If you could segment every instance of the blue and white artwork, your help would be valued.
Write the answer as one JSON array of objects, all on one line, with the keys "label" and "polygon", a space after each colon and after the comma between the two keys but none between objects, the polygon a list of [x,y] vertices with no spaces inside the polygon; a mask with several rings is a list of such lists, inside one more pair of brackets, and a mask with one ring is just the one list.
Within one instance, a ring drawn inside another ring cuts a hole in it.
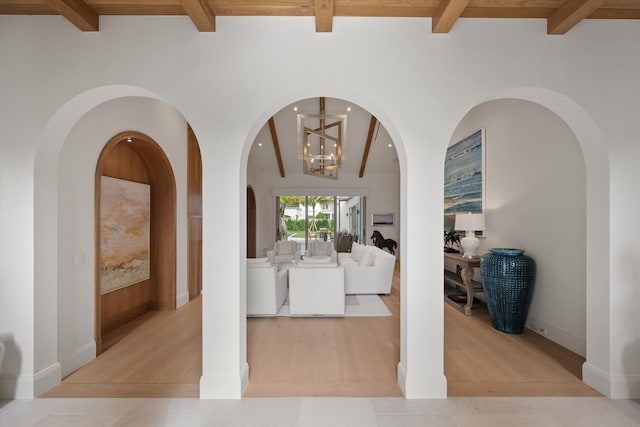
[{"label": "blue and white artwork", "polygon": [[445,164],[444,205],[444,215],[450,215],[469,212],[483,213],[484,188],[483,184],[484,180],[483,172],[484,158],[484,128],[479,130],[447,148]]}]

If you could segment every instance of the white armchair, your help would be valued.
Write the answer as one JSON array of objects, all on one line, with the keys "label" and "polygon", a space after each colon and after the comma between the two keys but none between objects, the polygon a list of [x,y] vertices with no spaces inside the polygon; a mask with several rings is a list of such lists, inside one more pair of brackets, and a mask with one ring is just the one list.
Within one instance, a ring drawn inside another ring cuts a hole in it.
[{"label": "white armchair", "polygon": [[299,242],[292,240],[280,240],[275,242],[273,249],[267,252],[267,257],[268,261],[275,264],[297,261],[301,259],[301,250]]},{"label": "white armchair", "polygon": [[310,240],[308,249],[304,252],[304,263],[337,263],[337,254],[333,242],[321,240]]},{"label": "white armchair", "polygon": [[285,302],[287,295],[287,270],[279,270],[278,266],[265,262],[256,262],[254,263],[247,263],[246,294],[246,307],[247,315],[276,315],[279,310]]}]

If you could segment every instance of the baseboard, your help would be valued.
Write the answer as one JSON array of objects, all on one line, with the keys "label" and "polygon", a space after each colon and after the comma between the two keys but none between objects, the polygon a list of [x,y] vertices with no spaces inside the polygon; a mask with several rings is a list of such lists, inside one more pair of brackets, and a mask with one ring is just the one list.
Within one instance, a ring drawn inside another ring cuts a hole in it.
[{"label": "baseboard", "polygon": [[15,399],[34,399],[34,385],[33,376],[22,376],[18,377],[4,376],[0,378],[0,399],[14,400]]},{"label": "baseboard", "polygon": [[34,375],[34,396],[38,396],[56,385],[60,384],[62,378],[62,374],[61,363],[56,362],[48,367],[40,371]]},{"label": "baseboard", "polygon": [[586,358],[586,339],[574,335],[545,321],[534,316],[529,315],[525,326],[529,329],[568,349],[573,352]]},{"label": "baseboard", "polygon": [[248,383],[249,365],[245,363],[238,375],[230,376],[202,376],[200,380],[200,399],[240,399]]},{"label": "baseboard", "polygon": [[248,363],[245,363],[242,369],[240,374],[241,388],[241,396],[245,391],[249,383],[249,367]]},{"label": "baseboard", "polygon": [[176,304],[176,308],[178,308],[184,305],[189,302],[189,296],[188,292],[185,292],[178,295],[177,294]]},{"label": "baseboard", "polygon": [[585,361],[582,368],[583,382],[612,399],[640,399],[640,375],[611,375],[607,372]]},{"label": "baseboard", "polygon": [[611,383],[611,392],[610,399],[640,399],[640,375],[627,375],[623,376],[612,376]]},{"label": "baseboard", "polygon": [[96,341],[90,341],[73,352],[68,360],[61,360],[62,370],[62,378],[63,378],[90,362],[96,358]]},{"label": "baseboard", "polygon": [[398,362],[398,382],[403,393],[406,399],[447,399],[447,383],[445,375],[408,375],[404,366]]}]

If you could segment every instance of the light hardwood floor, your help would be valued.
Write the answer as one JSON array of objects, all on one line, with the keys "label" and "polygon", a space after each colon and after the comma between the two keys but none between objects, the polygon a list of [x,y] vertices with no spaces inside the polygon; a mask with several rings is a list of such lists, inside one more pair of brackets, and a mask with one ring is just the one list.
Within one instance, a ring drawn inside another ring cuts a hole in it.
[{"label": "light hardwood floor", "polygon": [[[247,323],[247,357],[250,368],[250,383],[245,392],[244,397],[357,396],[368,397],[401,396],[396,373],[399,356],[399,266],[397,266],[391,295],[381,297],[392,313],[392,317],[350,318],[248,318]],[[197,397],[201,368],[201,299],[197,298],[173,312],[152,312],[105,338],[105,345],[109,348],[95,360],[64,379],[62,383],[48,392],[42,397]],[[601,396],[597,392],[581,382],[580,375],[583,358],[528,330],[519,335],[504,334],[492,329],[488,315],[465,316],[445,303],[445,371],[450,396]]]}]

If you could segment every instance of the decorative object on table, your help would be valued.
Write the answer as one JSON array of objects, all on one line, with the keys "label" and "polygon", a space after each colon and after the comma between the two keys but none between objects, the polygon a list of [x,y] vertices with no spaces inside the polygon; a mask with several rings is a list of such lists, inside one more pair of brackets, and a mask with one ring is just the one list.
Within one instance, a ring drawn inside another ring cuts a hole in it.
[{"label": "decorative object on table", "polygon": [[444,232],[444,252],[449,253],[459,253],[459,250],[454,248],[454,245],[461,249],[460,238],[458,233],[453,230]]},{"label": "decorative object on table", "polygon": [[477,251],[479,247],[479,240],[475,235],[475,231],[480,231],[485,230],[486,226],[485,219],[485,215],[481,213],[479,214],[468,213],[464,214],[456,214],[455,219],[455,230],[462,230],[466,231],[466,236],[460,240],[464,253],[464,258],[472,258],[477,256]]},{"label": "decorative object on table", "polygon": [[385,239],[382,234],[378,230],[374,230],[371,238],[373,242],[374,246],[375,246],[381,249],[387,249],[393,255],[395,255],[395,250],[397,247],[397,242],[392,239]]},{"label": "decorative object on table", "polygon": [[480,262],[481,276],[489,314],[494,328],[500,331],[512,334],[522,333],[527,317],[534,289],[536,273],[536,264],[532,258],[524,254],[524,250],[505,248],[495,248],[481,257]]}]

